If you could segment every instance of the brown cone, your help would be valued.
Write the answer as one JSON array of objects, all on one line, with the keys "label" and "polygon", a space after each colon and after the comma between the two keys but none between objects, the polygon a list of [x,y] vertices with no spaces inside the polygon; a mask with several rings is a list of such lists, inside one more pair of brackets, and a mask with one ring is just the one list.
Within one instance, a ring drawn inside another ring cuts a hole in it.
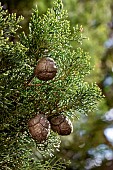
[{"label": "brown cone", "polygon": [[45,81],[51,80],[52,79],[56,76],[57,70],[56,64],[53,59],[48,57],[46,57],[39,59],[39,60],[37,64],[36,68],[34,72],[35,76],[39,79]]},{"label": "brown cone", "polygon": [[50,124],[45,115],[43,114],[39,114],[37,115],[33,118],[30,119],[28,123],[29,131],[32,137],[32,138],[36,140],[40,143],[46,140],[50,132]]},{"label": "brown cone", "polygon": [[67,135],[69,135],[73,130],[73,126],[71,121],[63,115],[60,115],[56,116],[50,119],[51,127],[51,129],[55,132],[56,132],[60,135],[64,135],[62,136]]}]

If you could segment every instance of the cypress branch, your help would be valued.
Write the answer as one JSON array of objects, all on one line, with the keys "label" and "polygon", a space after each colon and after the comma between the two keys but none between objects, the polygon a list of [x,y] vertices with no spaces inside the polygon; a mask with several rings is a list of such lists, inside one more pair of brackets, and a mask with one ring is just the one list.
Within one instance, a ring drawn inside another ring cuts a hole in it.
[{"label": "cypress branch", "polygon": [[[96,84],[89,84],[84,81],[84,77],[89,74],[91,69],[89,59],[89,55],[80,48],[80,43],[82,40],[81,31],[81,27],[76,29],[75,28],[72,34],[70,27],[70,23],[67,18],[67,11],[64,10],[61,0],[57,0],[52,9],[48,9],[46,14],[41,17],[39,16],[37,8],[33,10],[32,16],[29,25],[29,32],[26,36],[24,32],[18,35],[19,39],[16,39],[18,29],[20,28],[19,23],[23,18],[23,17],[16,18],[16,14],[9,14],[0,7],[1,13],[1,17],[0,27],[1,31],[0,38],[0,54],[1,58],[0,62],[1,68],[0,67],[1,75],[1,115],[1,127],[2,135],[0,139],[2,144],[1,151],[2,160],[1,165],[2,169],[33,169],[37,164],[37,169],[47,169],[47,167],[55,169],[63,169],[65,165],[57,161],[50,165],[49,160],[43,164],[38,161],[36,162],[31,159],[32,155],[32,149],[35,148],[43,156],[47,157],[52,155],[53,156],[55,152],[60,146],[60,138],[57,133],[51,131],[50,135],[46,142],[39,144],[31,138],[28,132],[28,120],[37,114],[43,113],[49,117],[63,113],[65,115],[69,117],[77,117],[78,112],[80,113],[87,114],[96,108],[97,104],[101,97],[101,93]],[[46,56],[53,58],[57,64],[58,68],[57,76],[52,80],[45,82],[38,79],[34,76],[32,77],[35,68],[39,59]],[[76,41],[77,47],[75,51],[72,45],[72,41]],[[13,35],[15,39],[15,43],[11,38]],[[27,83],[25,87],[25,82]]]}]

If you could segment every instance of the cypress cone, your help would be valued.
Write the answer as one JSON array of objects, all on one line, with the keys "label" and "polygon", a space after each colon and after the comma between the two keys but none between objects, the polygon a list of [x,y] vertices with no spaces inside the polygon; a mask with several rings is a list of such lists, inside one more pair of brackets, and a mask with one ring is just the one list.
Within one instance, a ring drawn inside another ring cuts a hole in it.
[{"label": "cypress cone", "polygon": [[39,114],[37,115],[33,118],[30,119],[28,123],[28,125],[29,131],[33,139],[37,140],[40,144],[41,143],[46,140],[50,133],[50,125],[49,121],[48,121],[46,116],[43,114]]},{"label": "cypress cone", "polygon": [[60,135],[65,136],[63,135],[68,135],[73,131],[73,127],[72,123],[66,116],[62,115],[59,115],[54,117],[53,116],[50,120],[51,128],[54,132],[56,132]]},{"label": "cypress cone", "polygon": [[41,80],[46,81],[53,79],[56,75],[57,71],[57,69],[55,61],[51,58],[47,57],[42,57],[44,58],[39,59],[37,65],[35,69],[35,72],[34,73],[37,78]]}]

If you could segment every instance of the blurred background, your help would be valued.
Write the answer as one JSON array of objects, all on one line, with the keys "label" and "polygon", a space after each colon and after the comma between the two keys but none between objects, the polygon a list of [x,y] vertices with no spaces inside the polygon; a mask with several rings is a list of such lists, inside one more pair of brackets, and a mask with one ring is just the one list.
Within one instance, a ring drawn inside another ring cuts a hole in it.
[{"label": "blurred background", "polygon": [[[71,24],[71,28],[75,27],[76,25],[83,26],[83,30],[82,33],[85,38],[82,45],[83,50],[90,53],[91,59],[92,72],[86,79],[87,81],[92,82],[97,82],[98,86],[102,89],[103,94],[105,97],[103,101],[99,105],[98,110],[88,116],[82,116],[78,119],[73,122],[74,126],[74,132],[66,138],[62,136],[62,142],[60,152],[56,153],[57,157],[63,157],[67,160],[71,160],[71,163],[67,170],[88,170],[92,169],[97,170],[113,170],[113,1],[111,0],[63,0],[64,7],[68,12],[69,16],[68,18]],[[37,5],[39,9],[39,15],[41,15],[47,11],[47,8],[52,7],[54,0],[31,0],[33,1],[25,0],[1,0],[2,5],[4,9],[8,9],[9,13],[17,13],[17,16],[23,15],[25,19],[21,24],[23,29],[27,34],[28,30],[28,25],[31,15],[33,8]],[[76,44],[76,43],[72,45],[76,48]]]}]

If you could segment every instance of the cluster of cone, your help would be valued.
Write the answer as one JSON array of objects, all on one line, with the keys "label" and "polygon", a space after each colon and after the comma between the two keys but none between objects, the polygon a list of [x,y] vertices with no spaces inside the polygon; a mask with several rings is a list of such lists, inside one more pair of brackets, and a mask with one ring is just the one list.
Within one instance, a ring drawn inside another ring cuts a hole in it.
[{"label": "cluster of cone", "polygon": [[[55,132],[56,132],[60,135],[68,135],[73,131],[73,127],[71,122],[67,117],[62,114],[49,118],[44,114],[37,114],[35,117],[30,119],[28,123],[28,125],[29,131],[33,139],[38,140],[36,141],[40,143],[46,140],[50,133],[50,129],[51,129]],[[52,58],[46,57],[42,57],[44,58],[39,59],[36,67],[34,71],[34,75],[40,80],[46,81],[51,80],[55,77],[57,72],[57,68],[56,64]]]},{"label": "cluster of cone", "polygon": [[72,122],[65,116],[62,114],[55,116],[51,118],[47,118],[47,116],[43,114],[37,114],[35,117],[30,119],[28,123],[29,131],[33,139],[37,140],[37,142],[41,143],[47,139],[50,133],[50,129],[51,129],[55,132],[56,132],[60,135],[64,136],[65,135],[69,135],[73,130]]}]

